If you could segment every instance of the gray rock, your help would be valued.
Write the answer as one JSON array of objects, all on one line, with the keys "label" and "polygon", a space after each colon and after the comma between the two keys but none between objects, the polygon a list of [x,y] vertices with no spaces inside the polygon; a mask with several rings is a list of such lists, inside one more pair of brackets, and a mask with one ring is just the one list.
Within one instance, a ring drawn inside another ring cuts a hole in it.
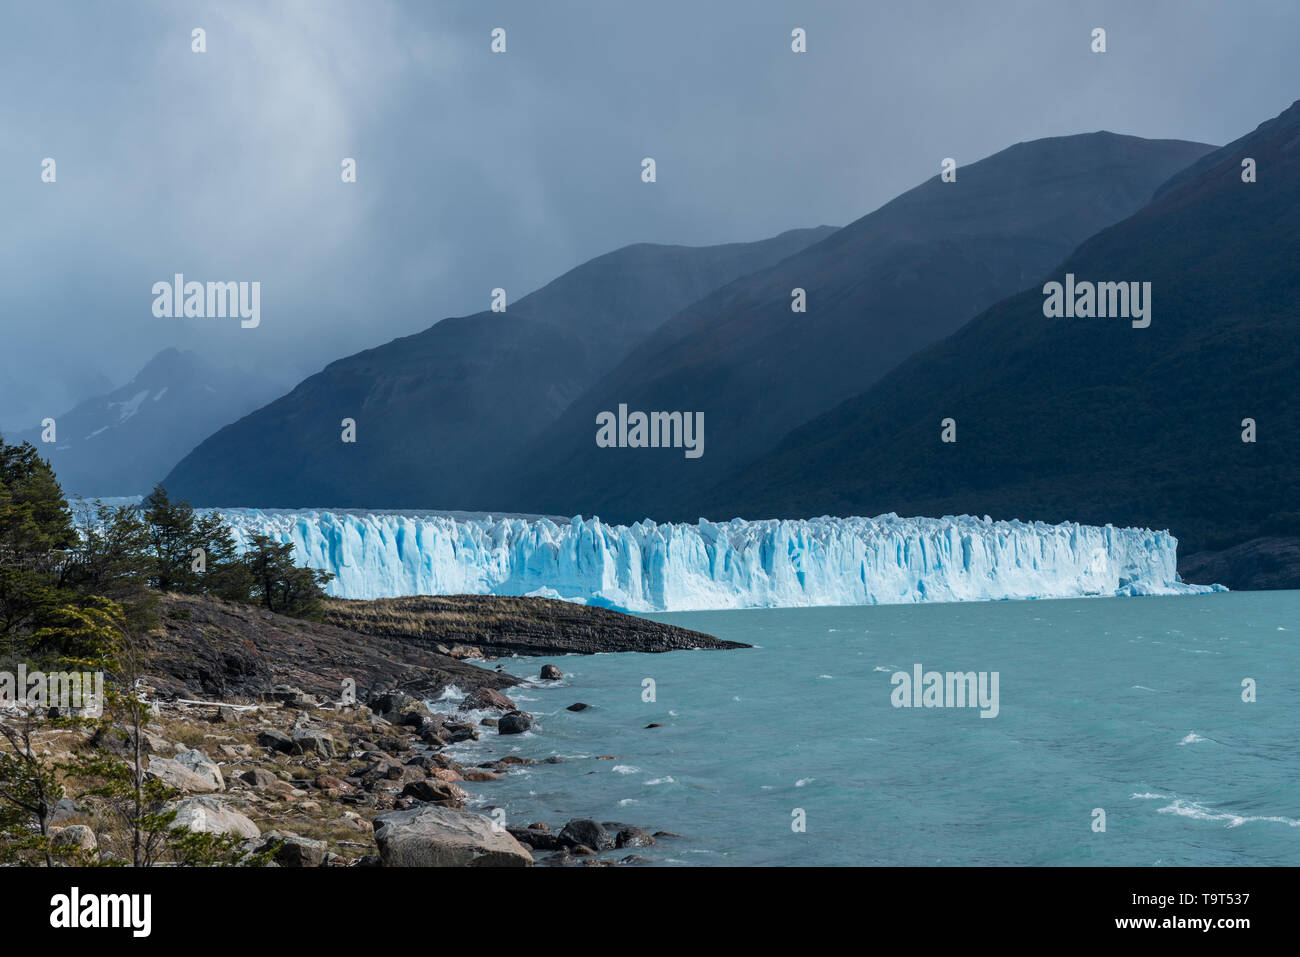
[{"label": "gray rock", "polygon": [[528,731],[533,725],[533,718],[529,713],[515,710],[503,715],[499,720],[497,729],[499,734],[505,735],[510,734],[519,734]]},{"label": "gray rock", "polygon": [[402,788],[402,796],[414,798],[419,801],[449,807],[458,807],[464,804],[468,797],[467,791],[452,783],[434,778],[409,782]]},{"label": "gray rock", "polygon": [[332,736],[325,731],[319,730],[304,729],[293,732],[292,739],[294,751],[300,754],[314,754],[326,758],[333,758],[336,752]]},{"label": "gray rock", "polygon": [[221,790],[210,777],[205,777],[191,770],[177,760],[150,755],[145,773],[150,777],[157,778],[169,787],[188,793],[204,794]]},{"label": "gray rock", "polygon": [[599,822],[588,819],[575,819],[567,823],[560,833],[559,840],[561,844],[574,849],[581,847],[603,850],[614,847],[614,837]]},{"label": "gray rock", "polygon": [[617,832],[615,840],[615,848],[636,848],[652,846],[659,842],[648,832],[638,827],[628,826]]},{"label": "gray rock", "polygon": [[224,790],[225,784],[223,776],[218,765],[202,752],[195,749],[191,749],[178,754],[174,760],[195,774],[214,785],[213,790],[219,791]]},{"label": "gray rock", "polygon": [[261,768],[254,768],[243,772],[239,776],[239,780],[252,787],[262,789],[277,783],[280,779],[271,772]]},{"label": "gray rock", "polygon": [[271,831],[264,835],[265,839],[257,849],[259,853],[268,849],[274,841],[280,843],[272,858],[281,867],[315,867],[324,866],[328,852],[326,842],[277,831]]},{"label": "gray rock", "polygon": [[461,711],[482,710],[511,711],[516,710],[516,706],[512,699],[498,691],[487,688],[479,688],[472,691],[464,698],[459,707]]},{"label": "gray rock", "polygon": [[96,850],[98,845],[96,835],[89,826],[78,824],[73,824],[63,828],[53,835],[51,843],[54,847],[63,848],[73,848],[80,851],[89,852]]},{"label": "gray rock", "polygon": [[90,816],[91,812],[88,807],[73,800],[65,797],[60,799],[53,808],[49,818],[49,824],[59,824],[73,817]]},{"label": "gray rock", "polygon": [[279,730],[269,728],[258,731],[257,742],[259,746],[265,747],[284,753],[292,753],[294,749],[293,741],[290,737]]},{"label": "gray rock", "polygon": [[203,796],[184,799],[169,806],[177,812],[172,824],[173,828],[186,828],[194,833],[228,834],[246,838],[260,837],[260,830],[252,820],[215,798]]},{"label": "gray rock", "polygon": [[521,866],[532,866],[531,853],[504,829],[497,830],[492,821],[480,815],[428,805],[383,815],[374,820],[376,841],[382,866],[392,867]]},{"label": "gray rock", "polygon": [[544,680],[559,680],[563,678],[563,671],[555,665],[547,664],[542,666],[540,673],[540,678]]}]

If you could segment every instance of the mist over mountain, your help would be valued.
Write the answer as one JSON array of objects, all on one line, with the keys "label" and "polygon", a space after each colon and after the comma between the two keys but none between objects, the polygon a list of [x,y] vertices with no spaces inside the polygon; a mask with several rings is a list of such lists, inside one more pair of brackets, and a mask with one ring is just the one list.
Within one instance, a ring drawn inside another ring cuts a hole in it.
[{"label": "mist over mountain", "polygon": [[[912,353],[954,331],[985,308],[1034,282],[1086,238],[1142,208],[1158,185],[1213,147],[1175,140],[1151,140],[1102,132],[1022,142],[957,171],[956,182],[942,182],[938,175],[787,260],[716,290],[666,322],[582,396],[508,467],[494,472],[491,504],[559,514],[594,514],[613,521],[695,519],[701,492],[776,444],[790,430],[868,386]],[[618,410],[621,403],[630,411],[703,412],[704,455],[688,459],[680,448],[601,448],[595,443],[597,415]],[[709,517],[726,519],[739,513],[727,500],[712,499]],[[793,311],[795,289],[806,295],[806,312]]]},{"label": "mist over mountain", "polygon": [[[165,478],[168,490],[204,505],[473,508],[499,504],[482,498],[486,481],[650,331],[694,300],[738,277],[768,266],[833,233],[834,227],[793,230],[760,242],[694,247],[642,244],[625,247],[585,263],[516,302],[507,299],[506,310],[445,319],[423,332],[338,360],[264,408],[210,436]],[[345,417],[356,421],[356,443],[340,441]]]},{"label": "mist over mountain", "polygon": [[[1125,319],[1046,318],[1042,288],[1031,288],[996,305],[950,337],[915,356],[866,391],[795,431],[778,448],[697,499],[699,509],[749,515],[970,514],[1167,528],[1181,540],[1180,554],[1229,548],[1265,536],[1299,536],[1300,413],[1294,391],[1300,367],[1300,107],[1299,103],[1170,181],[1147,208],[1087,241],[1045,278],[1151,282],[1151,326],[1136,329]],[[1300,568],[1278,574],[1290,551],[1273,539],[1266,548],[1233,553],[1228,564],[1200,556],[1194,564],[1235,585],[1300,580]],[[940,421],[955,418],[957,442],[941,443]],[[1243,182],[1243,159],[1255,160],[1258,182]],[[1246,418],[1254,420],[1257,441],[1245,443]]]},{"label": "mist over mountain", "polygon": [[66,494],[108,497],[143,494],[202,439],[218,427],[252,411],[279,391],[279,385],[258,374],[217,366],[188,351],[166,348],[155,355],[127,384],[81,402],[55,419],[55,442],[44,442],[41,427],[17,431],[9,439],[31,441],[53,466]]}]

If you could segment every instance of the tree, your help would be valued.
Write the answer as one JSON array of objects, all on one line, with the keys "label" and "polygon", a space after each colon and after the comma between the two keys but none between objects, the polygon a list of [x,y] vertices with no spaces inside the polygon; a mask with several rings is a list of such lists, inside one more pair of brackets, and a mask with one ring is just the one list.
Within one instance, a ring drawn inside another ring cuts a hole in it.
[{"label": "tree", "polygon": [[0,437],[0,638],[8,639],[10,656],[19,653],[19,639],[33,624],[42,609],[56,598],[56,573],[74,536],[67,504],[53,472],[31,444],[8,445]]},{"label": "tree", "polygon": [[326,596],[322,586],[334,578],[330,573],[296,566],[293,559],[293,546],[289,543],[277,543],[263,535],[254,535],[251,549],[244,555],[244,562],[252,576],[253,584],[251,597],[268,610],[291,616],[319,620],[324,616],[320,602]]},{"label": "tree", "polygon": [[248,566],[241,560],[233,530],[217,513],[210,513],[199,518],[196,525],[196,536],[206,555],[206,570],[200,577],[199,587],[203,593],[234,601],[249,602],[253,585],[253,576]]},{"label": "tree", "polygon": [[194,592],[198,581],[190,568],[193,561],[192,549],[196,547],[196,517],[194,511],[186,501],[172,502],[163,486],[159,483],[141,504],[146,530],[147,577],[150,584],[161,591]]}]

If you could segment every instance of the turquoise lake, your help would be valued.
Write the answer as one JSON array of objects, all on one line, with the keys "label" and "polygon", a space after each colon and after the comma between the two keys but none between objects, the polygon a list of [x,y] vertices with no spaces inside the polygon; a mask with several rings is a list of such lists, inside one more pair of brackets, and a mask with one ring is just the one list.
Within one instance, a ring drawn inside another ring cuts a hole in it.
[{"label": "turquoise lake", "polygon": [[[476,810],[502,806],[511,825],[589,817],[682,834],[636,854],[670,865],[1300,865],[1300,591],[1165,598],[1095,599],[756,610],[662,614],[649,617],[757,646],[750,650],[505,659],[510,673],[533,678],[548,660],[564,669],[565,680],[516,688],[511,696],[538,719],[537,730],[521,736],[484,735],[482,741],[455,749],[460,760],[477,763],[512,754],[535,759],[561,755],[563,763],[526,765],[499,781],[470,785]],[[895,708],[891,675],[920,663],[926,671],[999,673],[999,714],[982,719],[978,708]],[[1243,680],[1254,681],[1256,701],[1243,701]],[[1094,831],[1095,808],[1105,811],[1105,832]],[[642,700],[646,678],[654,680],[655,701]],[[565,707],[581,700],[592,707],[576,714]],[[791,827],[801,810],[807,830]]]}]

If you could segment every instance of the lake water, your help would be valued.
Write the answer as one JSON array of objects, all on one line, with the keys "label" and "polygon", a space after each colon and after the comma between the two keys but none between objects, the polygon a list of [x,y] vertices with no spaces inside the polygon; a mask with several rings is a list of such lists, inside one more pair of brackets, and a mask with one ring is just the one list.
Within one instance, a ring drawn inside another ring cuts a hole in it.
[{"label": "lake water", "polygon": [[[546,660],[561,666],[565,680],[515,689],[512,698],[538,718],[537,731],[510,738],[490,733],[459,751],[462,760],[562,755],[564,763],[528,765],[496,782],[470,785],[476,807],[503,806],[510,824],[588,817],[683,834],[638,853],[659,863],[693,865],[1300,865],[1300,591],[1171,598],[1102,599],[756,610],[663,614],[650,617],[758,646],[751,650],[507,659],[513,674],[533,677]],[[999,714],[985,719],[977,708],[894,708],[891,675],[919,664],[927,670],[999,673]],[[1255,681],[1257,701],[1242,701],[1244,678]],[[656,701],[643,701],[643,680],[654,679]],[[1105,832],[1092,830],[1097,808],[1105,810]],[[802,834],[791,827],[800,809],[807,824]],[[564,709],[579,700],[593,707],[577,714]]]}]

